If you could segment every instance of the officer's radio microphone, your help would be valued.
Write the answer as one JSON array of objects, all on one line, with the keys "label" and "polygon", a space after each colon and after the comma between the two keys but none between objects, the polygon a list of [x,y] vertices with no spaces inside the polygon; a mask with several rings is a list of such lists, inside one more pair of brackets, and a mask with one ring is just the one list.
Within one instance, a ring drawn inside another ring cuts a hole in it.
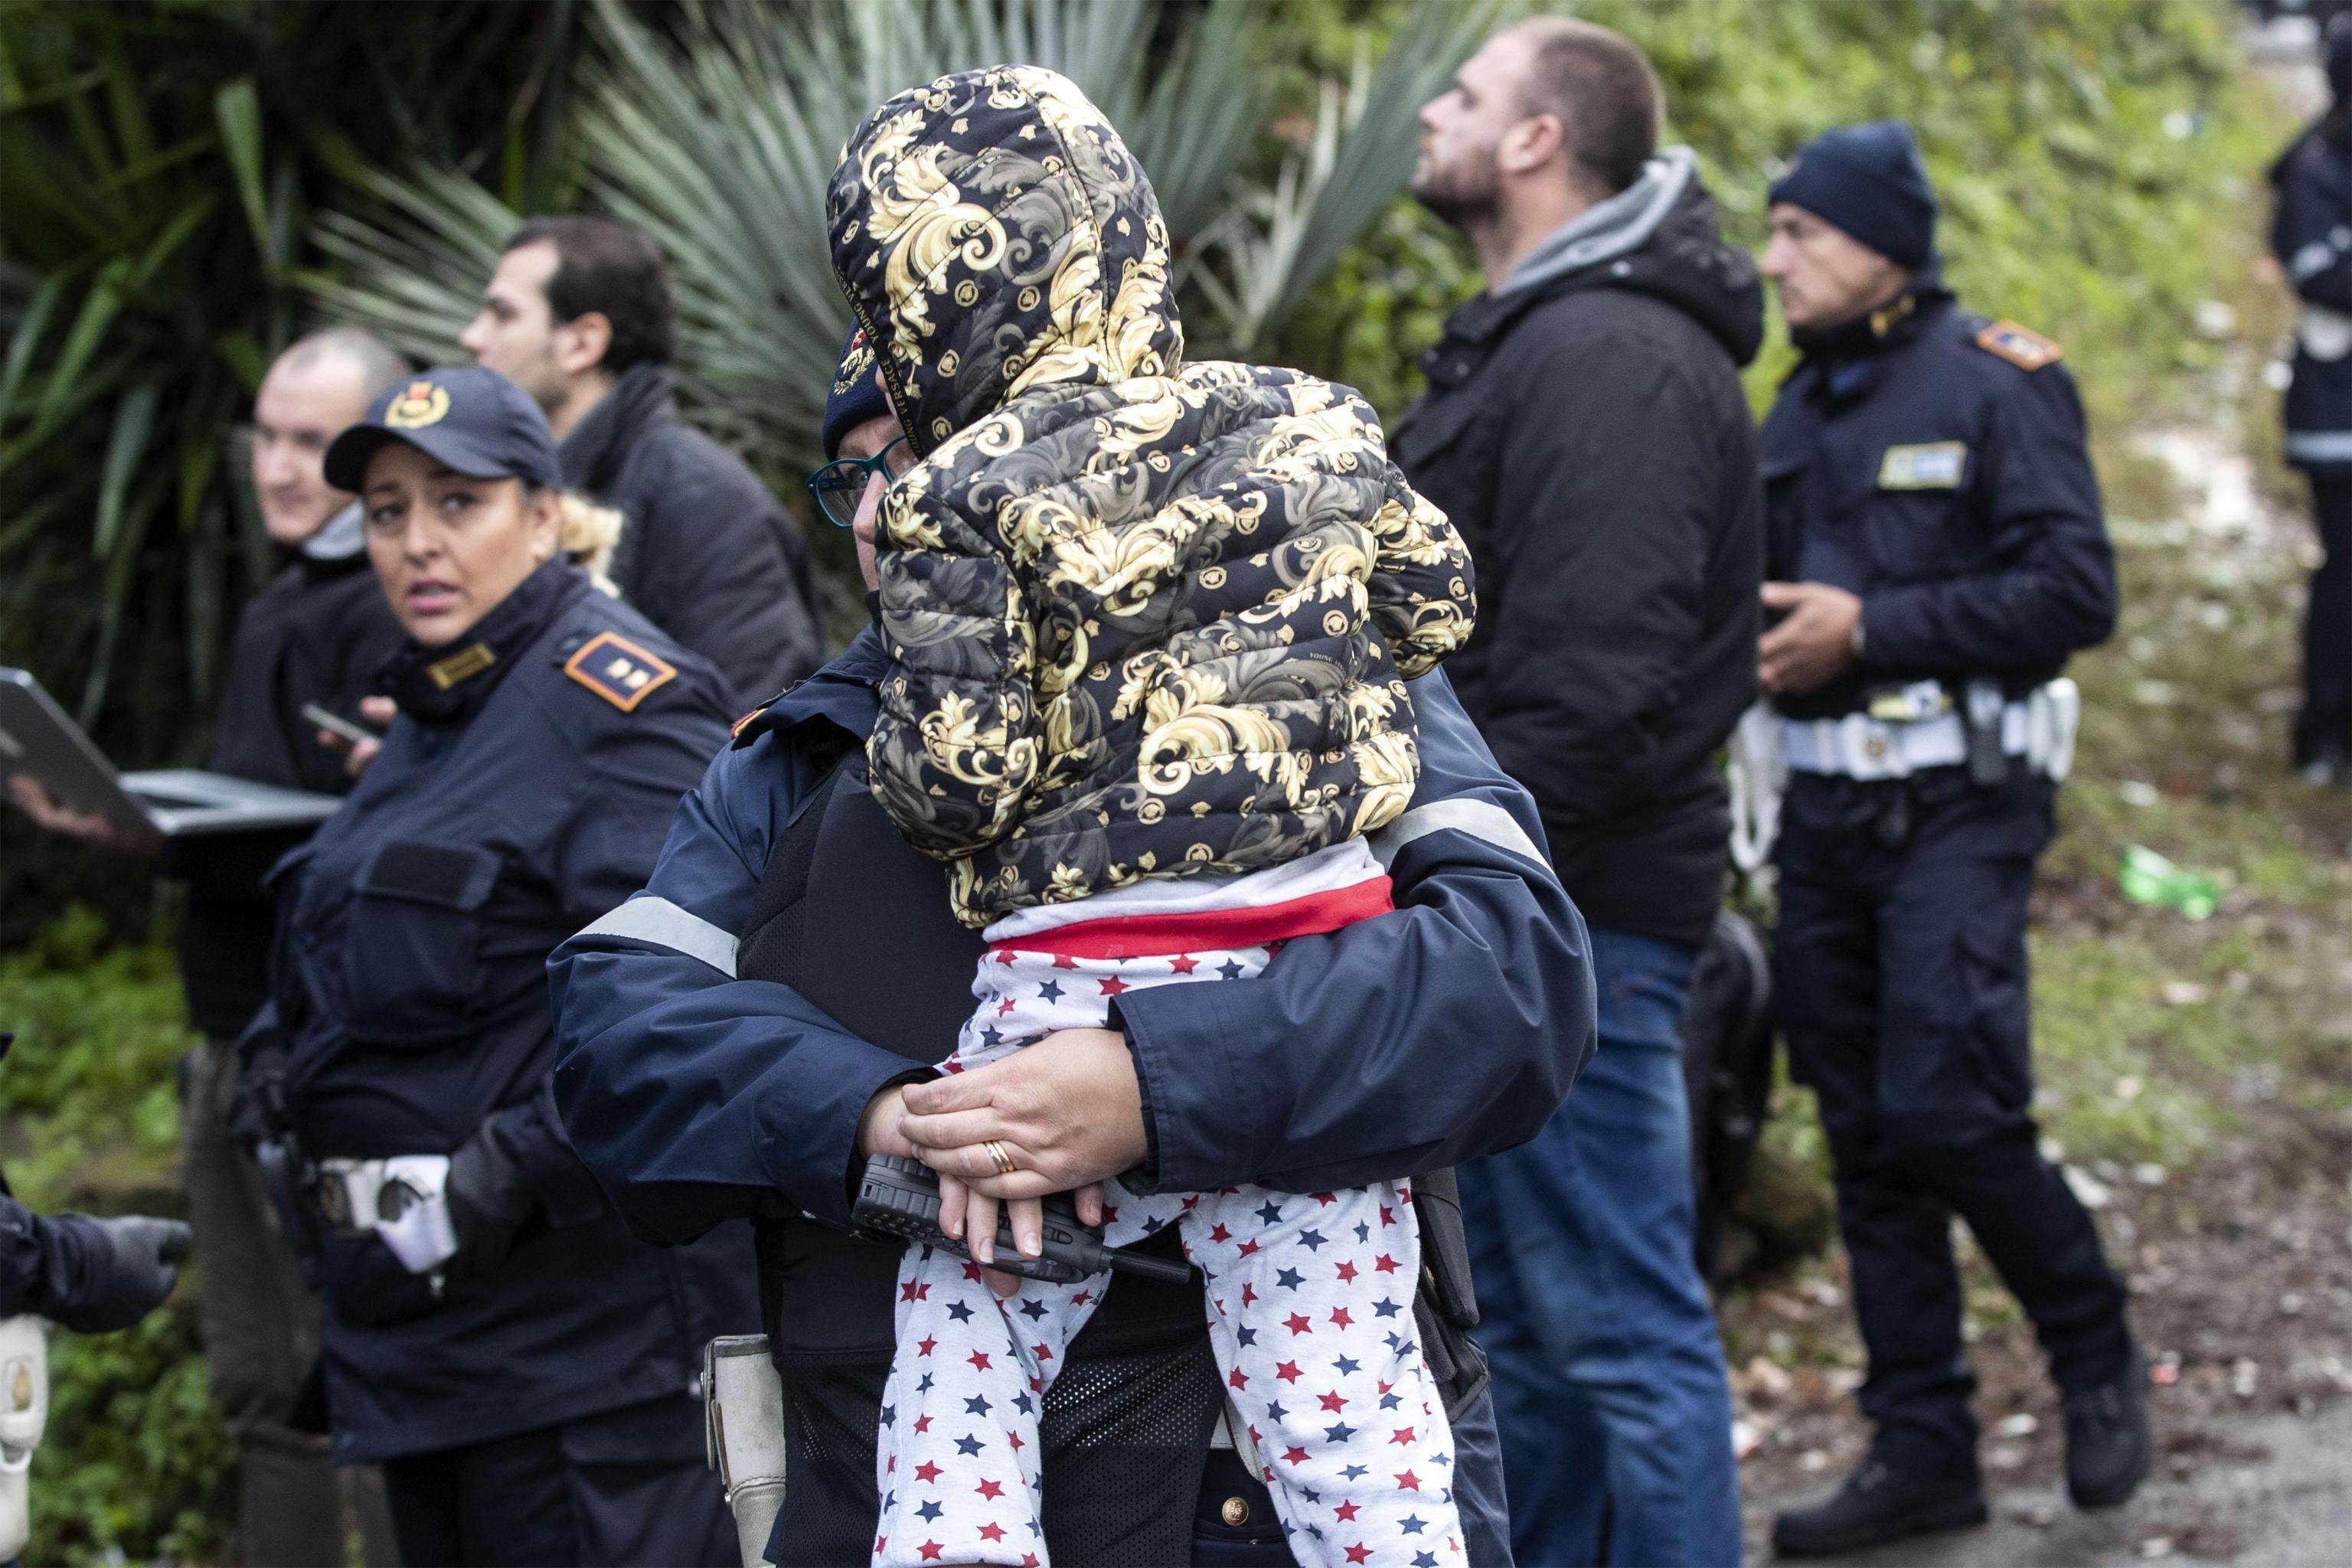
[{"label": "officer's radio microphone", "polygon": [[[993,1268],[1011,1274],[1058,1283],[1072,1283],[1108,1269],[1174,1284],[1185,1283],[1192,1274],[1190,1265],[1130,1248],[1105,1247],[1099,1228],[1081,1223],[1067,1194],[1044,1199],[1043,1251],[1036,1258],[1018,1253],[1006,1211],[1000,1209]],[[966,1243],[948,1238],[937,1224],[940,1205],[937,1173],[916,1160],[877,1154],[867,1160],[851,1219],[852,1227],[879,1240],[908,1240],[929,1245],[971,1260]]]}]

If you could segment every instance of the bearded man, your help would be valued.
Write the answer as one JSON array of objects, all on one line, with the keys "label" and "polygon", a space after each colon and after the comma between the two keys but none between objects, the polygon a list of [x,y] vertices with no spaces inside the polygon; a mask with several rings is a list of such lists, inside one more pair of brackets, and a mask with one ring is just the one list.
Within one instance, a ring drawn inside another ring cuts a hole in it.
[{"label": "bearded man", "polygon": [[1483,1317],[1478,1339],[1494,1361],[1517,1554],[1544,1563],[1736,1563],[1740,1527],[1723,1352],[1693,1251],[1695,1205],[1680,1025],[1698,953],[1717,918],[1726,874],[1727,798],[1712,756],[1751,699],[1762,535],[1754,437],[1737,372],[1761,341],[1761,293],[1754,267],[1724,241],[1687,148],[1658,149],[1662,93],[1651,64],[1627,38],[1585,22],[1540,18],[1503,30],[1460,68],[1452,88],[1425,106],[1414,195],[1471,239],[1488,287],[1456,311],[1425,363],[1431,385],[1396,440],[1411,481],[1451,517],[1473,552],[1481,604],[1477,631],[1447,668],[1497,761],[1537,801],[1557,874],[1591,927],[1601,1047],[1571,1100],[1527,1146],[1464,1166],[1461,1176]]}]

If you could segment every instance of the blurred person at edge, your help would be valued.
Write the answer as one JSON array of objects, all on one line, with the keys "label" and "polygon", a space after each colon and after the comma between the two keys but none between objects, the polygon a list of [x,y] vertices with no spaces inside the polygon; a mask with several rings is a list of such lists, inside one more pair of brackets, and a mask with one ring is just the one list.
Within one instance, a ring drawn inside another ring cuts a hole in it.
[{"label": "blurred person at edge", "polygon": [[239,1122],[299,1177],[292,1208],[320,1288],[325,1404],[339,1459],[380,1464],[403,1560],[411,1563],[733,1563],[734,1532],[704,1462],[696,1382],[702,1342],[758,1321],[746,1228],[718,1227],[689,1247],[658,1251],[633,1240],[562,1132],[548,1092],[552,1054],[543,963],[551,947],[644,882],[677,801],[724,741],[730,700],[722,679],[590,575],[618,520],[562,493],[556,449],[537,404],[494,371],[462,366],[408,378],[327,449],[327,479],[362,493],[369,560],[407,637],[378,677],[399,708],[377,755],[341,811],[271,874],[280,915],[271,998],[243,1041],[247,1089]]},{"label": "blurred person at edge", "polygon": [[[7,1463],[0,1468],[0,1568],[19,1568],[29,1529],[29,1474],[33,1455],[23,1444],[29,1436],[36,1444],[47,1412],[32,1370],[16,1358],[40,1342],[44,1320],[81,1334],[106,1333],[131,1327],[170,1297],[189,1247],[190,1229],[181,1221],[137,1215],[99,1218],[75,1215],[37,1216],[8,1193],[5,1178],[0,1178],[0,1330],[8,1359]],[[0,1031],[0,1055],[13,1037]]]},{"label": "blurred person at edge", "polygon": [[671,363],[676,314],[667,268],[652,240],[634,227],[590,216],[530,219],[514,233],[485,289],[481,310],[459,340],[477,363],[506,375],[539,403],[558,442],[566,488],[621,510],[627,521],[611,572],[625,599],[685,647],[710,660],[729,682],[739,708],[776,694],[824,662],[822,629],[800,531],[740,458],[678,417]]},{"label": "blurred person at edge", "polygon": [[[132,1326],[170,1296],[192,1241],[189,1227],[181,1221],[145,1215],[95,1217],[79,1215],[37,1216],[16,1197],[0,1173],[0,1321],[30,1313],[79,1333],[106,1333]],[[0,1058],[5,1058],[15,1038],[13,1032],[0,1031]]]},{"label": "blurred person at edge", "polygon": [[97,1217],[77,1215],[39,1216],[0,1189],[0,1320],[31,1312],[79,1334],[110,1332],[132,1326],[171,1295],[190,1245],[190,1228],[180,1221],[143,1215]]},{"label": "blurred person at edge", "polygon": [[1858,1403],[1876,1429],[1864,1459],[1832,1496],[1778,1516],[1772,1540],[1780,1555],[1833,1553],[1985,1518],[1951,1221],[1962,1218],[2033,1323],[2064,1403],[2068,1490],[2079,1508],[2116,1507],[2130,1497],[2150,1466],[2145,1363],[2128,1330],[2125,1283],[2105,1265],[2095,1225],[2039,1145],[2033,1120],[2026,929],[2035,861],[2049,841],[2073,689],[2052,686],[2071,655],[2112,633],[2117,586],[2079,398],[2056,344],[2022,327],[1965,312],[1941,279],[1934,195],[1908,126],[1886,121],[1826,132],[1801,150],[1769,192],[1770,238],[1763,258],[1801,354],[1762,427],[1769,627],[1758,644],[1759,679],[1779,711],[1790,777],[1780,816],[1777,988],[1793,1077],[1818,1093],[1868,1368]]},{"label": "blurred person at edge", "polygon": [[1488,288],[1455,312],[1424,363],[1431,384],[1394,443],[1400,464],[1471,545],[1482,606],[1478,630],[1448,671],[1497,760],[1537,800],[1560,881],[1591,926],[1601,1047],[1576,1089],[1535,1141],[1460,1169],[1481,1311],[1477,1338],[1493,1360],[1517,1556],[1528,1563],[1726,1564],[1739,1561],[1741,1529],[1724,1352],[1694,1254],[1695,1202],[1680,1026],[1696,961],[1717,915],[1727,868],[1727,800],[1713,755],[1751,700],[1762,544],[1753,427],[1738,374],[1762,338],[1762,295],[1751,260],[1720,238],[1716,209],[1685,148],[1657,149],[1663,97],[1652,65],[1627,38],[1584,22],[1546,18],[1505,28],[1458,70],[1453,88],[1425,106],[1414,195],[1472,239]]},{"label": "blurred person at edge", "polygon": [[2286,462],[2305,471],[2311,486],[2324,561],[2311,581],[2305,631],[2305,701],[2294,729],[2293,760],[2312,784],[2352,783],[2352,12],[2336,16],[2326,37],[2326,74],[2334,99],[2331,108],[2288,148],[2270,172],[2278,196],[2272,244],[2301,304],[2297,347],[2284,412]]},{"label": "blurred person at edge", "polygon": [[[238,1551],[253,1568],[340,1561],[349,1531],[325,1440],[289,1424],[317,1353],[317,1310],[250,1157],[236,1144],[229,1124],[238,1080],[235,1040],[268,997],[272,909],[263,879],[272,863],[310,836],[309,827],[177,839],[161,847],[160,869],[187,884],[177,943],[190,1022],[205,1038],[184,1067],[184,1170],[188,1215],[201,1242],[200,1314],[214,1394],[239,1455]],[[366,563],[358,500],[327,483],[321,468],[328,443],[411,370],[401,355],[364,331],[332,328],[299,340],[274,361],[257,393],[248,437],[252,490],[279,566],[239,616],[209,762],[214,771],[290,788],[340,795],[351,786],[341,741],[316,731],[300,710],[313,702],[347,718],[389,722],[390,703],[368,695],[373,672],[398,647],[401,629]],[[129,839],[101,819],[58,808],[27,775],[10,780],[12,796],[47,826],[131,851],[153,852],[153,839]],[[354,1476],[357,1516],[371,1563],[391,1560],[377,1479],[364,1469]]]}]

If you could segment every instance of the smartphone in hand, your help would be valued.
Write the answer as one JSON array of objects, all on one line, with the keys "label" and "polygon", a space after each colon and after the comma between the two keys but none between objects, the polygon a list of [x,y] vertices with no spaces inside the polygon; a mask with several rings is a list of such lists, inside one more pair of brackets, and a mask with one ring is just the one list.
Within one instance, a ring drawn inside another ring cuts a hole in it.
[{"label": "smartphone in hand", "polygon": [[323,738],[339,750],[347,752],[362,742],[381,741],[381,735],[356,722],[341,717],[316,702],[303,704],[300,710],[301,716],[319,729]]}]

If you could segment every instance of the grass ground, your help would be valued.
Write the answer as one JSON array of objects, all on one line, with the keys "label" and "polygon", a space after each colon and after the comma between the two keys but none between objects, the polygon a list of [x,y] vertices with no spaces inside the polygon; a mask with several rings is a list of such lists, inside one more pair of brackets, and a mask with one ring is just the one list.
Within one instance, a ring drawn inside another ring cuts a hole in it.
[{"label": "grass ground", "polygon": [[[2174,1477],[2228,1463],[2252,1478],[2265,1458],[2231,1435],[2255,1412],[2317,1414],[2352,1391],[2352,789],[2307,787],[2284,766],[2297,679],[2303,582],[2316,556],[2301,482],[2275,463],[2276,395],[2261,375],[2287,322],[2285,301],[2252,259],[2210,321],[2213,366],[2182,380],[2168,401],[2096,442],[2126,593],[2116,637],[2074,666],[2087,706],[2076,770],[2062,796],[2059,837],[2041,868],[2032,930],[2039,1121],[2100,1221],[2112,1259],[2130,1275],[2136,1327],[2157,1358],[2159,1460]],[[1868,1437],[1849,1397],[1861,1374],[1842,1255],[1830,1255],[1732,1293],[1722,1316],[1742,1417],[1756,1445],[1742,1475],[1752,1505],[1835,1479],[1858,1458]],[[1980,1376],[1986,1466],[1996,1491],[2042,1499],[2063,1459],[2063,1428],[2028,1328],[1982,1257],[1963,1241],[1969,1335]],[[2126,900],[2117,883],[2120,853],[2136,843],[2211,874],[2224,889],[2218,911],[2203,921]],[[2206,1505],[2185,1506],[2179,1518],[2134,1516],[2129,1544],[2144,1555],[2234,1556],[2238,1527]],[[1783,1090],[1780,1146],[1819,1158],[1808,1095]],[[2041,1500],[2015,1504],[2027,1525],[2052,1523]],[[1751,1506],[1752,1543],[1759,1545],[1768,1510]]]}]

